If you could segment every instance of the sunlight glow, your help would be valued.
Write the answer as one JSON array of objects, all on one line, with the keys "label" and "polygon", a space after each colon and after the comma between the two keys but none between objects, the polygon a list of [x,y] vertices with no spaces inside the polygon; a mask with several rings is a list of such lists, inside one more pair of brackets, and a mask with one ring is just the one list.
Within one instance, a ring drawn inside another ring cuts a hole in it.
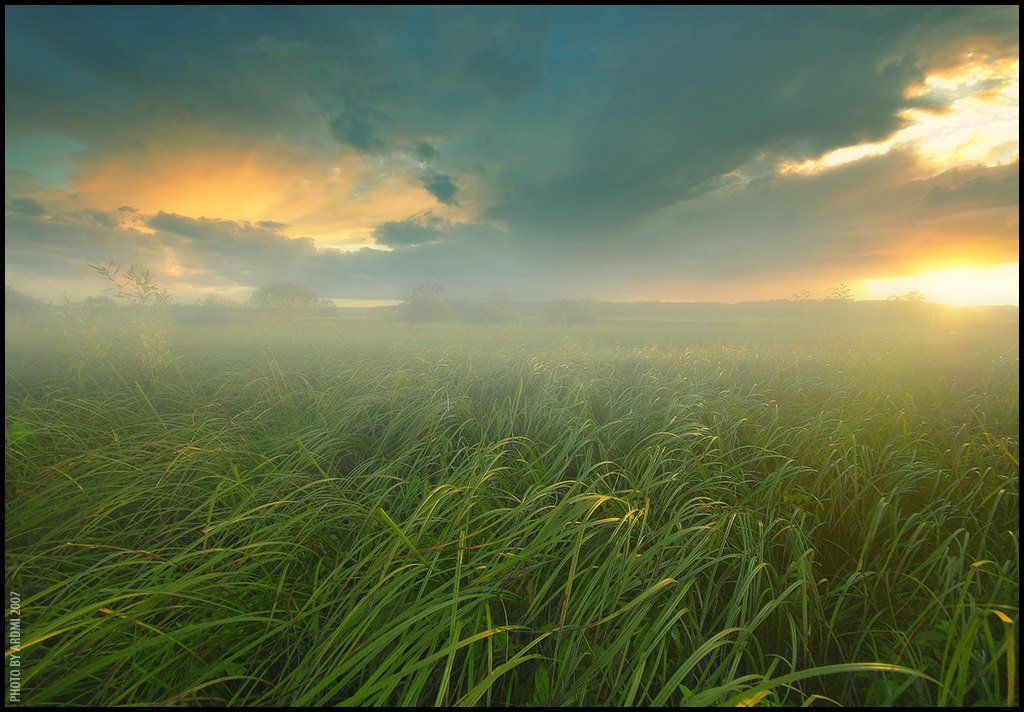
[{"label": "sunlight glow", "polygon": [[859,285],[858,296],[863,299],[884,299],[917,292],[929,301],[958,306],[1001,305],[1019,305],[1019,263],[1008,263],[993,267],[961,266],[949,266],[903,277],[863,280]]},{"label": "sunlight glow", "polygon": [[843,147],[807,161],[786,161],[778,167],[783,174],[814,174],[869,157],[883,155],[896,148],[906,148],[941,170],[964,165],[983,165],[991,167],[1011,163],[1019,157],[1019,59],[988,62],[969,58],[968,62],[947,73],[931,75],[909,92],[910,97],[930,97],[947,106],[944,111],[922,108],[907,109],[901,115],[907,125],[884,141]]},{"label": "sunlight glow", "polygon": [[351,152],[334,155],[310,157],[273,143],[239,146],[231,144],[213,146],[197,143],[188,147],[159,145],[148,148],[145,161],[132,156],[110,158],[89,166],[74,186],[75,200],[111,211],[128,204],[138,211],[121,215],[121,225],[152,234],[142,217],[163,211],[193,218],[212,218],[257,223],[263,220],[283,224],[282,233],[289,237],[311,237],[321,246],[350,250],[373,245],[372,228],[383,221],[402,219],[421,210],[438,209],[434,197],[424,190],[417,179],[398,172],[379,174],[378,163]]}]

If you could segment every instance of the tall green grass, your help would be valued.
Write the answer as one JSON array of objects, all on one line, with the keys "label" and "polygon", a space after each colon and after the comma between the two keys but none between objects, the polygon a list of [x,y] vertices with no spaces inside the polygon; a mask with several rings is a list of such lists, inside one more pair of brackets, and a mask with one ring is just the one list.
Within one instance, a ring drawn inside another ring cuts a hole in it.
[{"label": "tall green grass", "polygon": [[416,705],[1016,704],[1018,697],[1018,360],[1016,324],[960,321],[859,325],[782,323],[599,325],[578,328],[415,326],[344,320],[171,330],[156,355],[127,329],[62,330],[38,323],[9,326],[5,354],[5,581],[22,596],[23,699],[29,704]]}]

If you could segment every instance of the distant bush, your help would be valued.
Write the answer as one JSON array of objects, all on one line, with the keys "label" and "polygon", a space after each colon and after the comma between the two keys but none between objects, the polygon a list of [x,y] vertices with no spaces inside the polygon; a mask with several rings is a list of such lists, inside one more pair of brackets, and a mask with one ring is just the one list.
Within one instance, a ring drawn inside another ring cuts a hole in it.
[{"label": "distant bush", "polygon": [[593,323],[597,319],[598,309],[597,303],[591,300],[560,300],[549,305],[544,313],[544,321],[551,324],[576,325]]},{"label": "distant bush", "polygon": [[71,310],[76,310],[88,315],[98,316],[115,313],[122,306],[109,296],[102,295],[100,296],[87,296],[76,302],[71,302],[65,299],[64,311]]},{"label": "distant bush", "polygon": [[452,318],[454,312],[451,306],[442,297],[444,289],[440,284],[421,284],[412,289],[399,307],[399,315],[401,319],[411,322],[430,322],[443,321]]},{"label": "distant bush", "polygon": [[213,294],[209,294],[197,299],[194,304],[189,306],[183,310],[184,319],[195,324],[223,324],[238,321],[241,317],[244,310],[240,304],[221,296]]},{"label": "distant bush", "polygon": [[194,305],[197,307],[207,309],[229,309],[236,308],[239,304],[223,296],[215,294],[208,294],[201,297],[197,298]]},{"label": "distant bush", "polygon": [[477,300],[467,299],[449,301],[450,306],[455,318],[465,323],[478,324],[497,324],[506,323],[513,320],[516,316],[514,304],[506,294],[495,294],[484,300]]},{"label": "distant bush", "polygon": [[844,283],[841,283],[826,290],[826,300],[836,302],[848,302],[853,300],[853,293],[850,287]]},{"label": "distant bush", "polygon": [[927,301],[926,297],[921,292],[914,290],[916,291],[911,291],[901,294],[896,294],[890,295],[887,299],[891,301],[903,302],[920,303]]},{"label": "distant bush", "polygon": [[5,284],[5,298],[4,302],[5,314],[5,319],[27,316],[38,314],[44,311],[46,307],[42,302],[34,298],[24,294]]},{"label": "distant bush", "polygon": [[247,302],[252,306],[265,309],[289,309],[319,307],[331,303],[321,299],[317,293],[306,287],[290,282],[280,282],[256,288]]}]

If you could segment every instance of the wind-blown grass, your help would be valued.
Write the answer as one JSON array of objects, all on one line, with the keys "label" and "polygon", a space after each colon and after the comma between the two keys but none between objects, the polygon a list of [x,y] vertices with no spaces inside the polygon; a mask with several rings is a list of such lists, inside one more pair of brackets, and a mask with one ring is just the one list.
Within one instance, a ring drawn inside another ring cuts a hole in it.
[{"label": "wind-blown grass", "polygon": [[551,705],[868,704],[1015,704],[1018,607],[1018,357],[1015,327],[965,320],[956,324],[829,326],[782,323],[599,325],[578,328],[417,326],[350,321],[175,331],[160,358],[141,358],[129,334],[57,335],[41,325],[8,330],[6,354],[6,584],[23,596],[22,695],[27,704],[393,705]]}]

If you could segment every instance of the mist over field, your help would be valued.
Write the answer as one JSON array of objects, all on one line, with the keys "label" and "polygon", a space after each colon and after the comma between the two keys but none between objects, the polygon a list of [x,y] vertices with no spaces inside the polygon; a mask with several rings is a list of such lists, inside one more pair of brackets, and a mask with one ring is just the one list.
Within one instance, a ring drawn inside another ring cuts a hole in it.
[{"label": "mist over field", "polygon": [[27,303],[5,314],[7,577],[26,609],[25,685],[34,703],[345,704],[725,704],[743,700],[798,705],[824,696],[847,704],[1005,704],[1014,700],[1018,583],[1018,308],[952,308],[917,302],[825,301],[738,305],[621,305],[575,302],[450,304],[426,294],[397,308],[124,304],[99,301],[53,307]]},{"label": "mist over field", "polygon": [[1019,705],[1019,10],[1007,7],[24,7],[5,8],[5,546],[7,706],[1009,706]]}]

